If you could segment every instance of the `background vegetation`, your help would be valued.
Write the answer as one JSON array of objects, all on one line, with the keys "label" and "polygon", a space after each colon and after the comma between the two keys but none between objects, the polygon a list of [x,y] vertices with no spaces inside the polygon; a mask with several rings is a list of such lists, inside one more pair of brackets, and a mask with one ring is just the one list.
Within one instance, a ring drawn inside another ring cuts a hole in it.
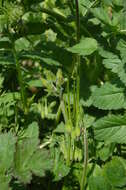
[{"label": "background vegetation", "polygon": [[125,0],[0,0],[0,110],[0,190],[63,190],[126,190],[126,88],[126,5]]}]

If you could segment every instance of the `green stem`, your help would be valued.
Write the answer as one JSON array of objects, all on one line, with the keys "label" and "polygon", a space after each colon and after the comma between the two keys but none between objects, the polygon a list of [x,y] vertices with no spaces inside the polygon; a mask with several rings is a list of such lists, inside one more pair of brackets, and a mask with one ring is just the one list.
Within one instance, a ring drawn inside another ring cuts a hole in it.
[{"label": "green stem", "polygon": [[69,80],[68,78],[67,85],[67,89],[68,103],[68,110],[69,120],[71,120],[71,114],[70,101],[70,91],[69,84]]},{"label": "green stem", "polygon": [[79,8],[79,1],[77,0],[75,0],[76,10],[76,32],[77,42],[81,41],[80,40],[80,21]]},{"label": "green stem", "polygon": [[33,12],[34,11],[37,11],[38,13],[38,10],[42,12],[49,15],[58,20],[65,22],[69,22],[69,19],[66,19],[68,18],[52,10],[45,8],[41,7],[38,9],[38,7],[32,7]]},{"label": "green stem", "polygon": [[84,190],[85,188],[86,177],[88,162],[88,142],[86,128],[84,128],[84,164],[83,169],[81,182],[80,186],[80,190]]},{"label": "green stem", "polygon": [[26,114],[28,110],[27,109],[27,100],[25,90],[25,86],[24,86],[22,74],[20,65],[16,52],[15,48],[13,46],[13,50],[11,51],[13,51],[13,55],[16,63],[16,67],[18,75],[18,79],[20,88],[21,98],[23,105],[24,113]]},{"label": "green stem", "polygon": [[[76,95],[77,99],[76,104],[76,112],[77,110],[76,117],[76,122],[78,123],[79,108],[80,93],[80,55],[77,55],[76,59],[77,63],[76,68],[77,66],[76,71]],[[79,1],[77,0],[75,0],[76,10],[76,39],[78,44],[80,41],[80,21],[79,6]]]}]

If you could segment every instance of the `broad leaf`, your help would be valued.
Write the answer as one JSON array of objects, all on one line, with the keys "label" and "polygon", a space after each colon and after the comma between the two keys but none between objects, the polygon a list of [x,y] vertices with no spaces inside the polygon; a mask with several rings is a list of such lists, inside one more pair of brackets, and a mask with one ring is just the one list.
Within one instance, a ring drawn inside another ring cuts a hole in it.
[{"label": "broad leaf", "polygon": [[66,49],[69,51],[73,53],[76,53],[80,55],[86,56],[91,54],[95,51],[97,50],[98,46],[97,41],[95,39],[91,38],[82,38],[80,42],[80,43],[77,44],[72,47]]},{"label": "broad leaf", "polygon": [[104,174],[108,182],[114,187],[122,187],[126,185],[126,170],[124,166],[123,159],[122,159],[118,157],[114,157],[110,162],[106,163],[105,167],[103,169]]},{"label": "broad leaf", "polygon": [[52,159],[51,161],[50,156],[49,151],[48,151],[44,149],[40,149],[42,150],[37,150],[33,156],[32,156],[29,164],[30,166],[31,171],[37,176],[42,176],[40,177],[44,176],[46,171],[51,169],[52,167]]},{"label": "broad leaf", "polygon": [[0,189],[3,190],[8,190],[9,188],[9,183],[11,179],[11,175],[9,173],[8,175],[8,170],[11,169],[12,169],[14,158],[15,147],[16,139],[12,134],[13,133],[8,133],[4,134],[1,134],[0,137]]},{"label": "broad leaf", "polygon": [[15,158],[15,176],[17,176],[19,180],[25,183],[29,183],[32,177],[30,169],[30,162],[31,158],[36,150],[39,142],[38,135],[39,131],[38,130],[38,126],[36,122],[34,122],[30,125],[29,125],[28,129],[25,130],[21,140],[18,141],[16,149]]},{"label": "broad leaf", "polygon": [[[112,190],[112,188],[108,181],[107,181],[103,175],[103,170],[97,165],[96,164],[93,168],[93,170],[91,176],[90,176],[88,181],[89,189],[90,190]],[[88,166],[92,168],[90,165]],[[90,169],[89,172],[90,174]]]},{"label": "broad leaf", "polygon": [[15,41],[15,48],[17,52],[19,52],[23,50],[28,50],[30,47],[30,43],[27,39],[22,37],[23,38],[19,38],[19,39]]},{"label": "broad leaf", "polygon": [[95,138],[99,141],[103,140],[106,141],[120,143],[126,143],[126,118],[125,116],[117,115],[110,115],[106,116],[98,120],[94,123],[94,128]]},{"label": "broad leaf", "polygon": [[0,137],[0,156],[1,154],[0,159],[0,174],[6,174],[4,173],[8,171],[7,170],[11,168],[13,163],[14,157],[15,148],[16,138],[11,134],[13,133],[8,133],[4,134],[1,134]]},{"label": "broad leaf", "polygon": [[108,83],[103,84],[100,88],[96,88],[94,92],[92,94],[91,98],[94,106],[100,108],[98,109],[108,110],[106,109],[111,110],[113,110],[111,109],[115,110],[119,109],[124,108],[126,104],[125,97],[124,88],[118,87],[115,85]]},{"label": "broad leaf", "polygon": [[52,163],[50,159],[49,152],[45,150],[39,150],[37,144],[38,146],[39,141],[38,137],[39,131],[38,126],[36,122],[33,122],[25,131],[23,135],[21,140],[17,143],[17,150],[15,154],[15,167],[14,169],[15,175],[20,181],[24,183],[28,183],[31,181],[32,177],[32,173],[33,173],[38,176],[43,176],[45,175],[45,171],[51,169],[52,165]]},{"label": "broad leaf", "polygon": [[111,25],[111,20],[108,13],[107,9],[104,8],[104,10],[101,6],[100,8],[94,8],[92,9],[92,13],[93,13],[95,17],[102,21],[102,22],[106,24]]}]

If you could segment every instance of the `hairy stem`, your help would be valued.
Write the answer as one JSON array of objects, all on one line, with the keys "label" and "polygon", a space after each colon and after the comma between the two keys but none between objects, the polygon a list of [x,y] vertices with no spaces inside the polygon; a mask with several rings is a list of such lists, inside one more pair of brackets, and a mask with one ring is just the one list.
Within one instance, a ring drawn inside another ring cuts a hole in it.
[{"label": "hairy stem", "polygon": [[[79,114],[79,107],[80,91],[80,55],[77,55],[76,58],[76,63],[77,61],[76,66],[76,99],[77,97],[76,104],[76,113],[77,111],[76,116],[76,121],[78,124],[78,118],[77,118]],[[80,21],[79,6],[79,1],[77,0],[75,0],[76,10],[76,39],[78,44],[80,40]]]},{"label": "hairy stem", "polygon": [[16,67],[18,75],[18,79],[20,88],[21,98],[23,105],[24,113],[27,113],[27,100],[26,96],[25,89],[23,81],[23,77],[22,76],[20,64],[18,59],[14,46],[13,48],[13,55],[16,63]]},{"label": "hairy stem", "polygon": [[84,162],[82,176],[81,183],[80,187],[81,185],[80,190],[84,190],[85,189],[86,175],[87,171],[88,159],[88,142],[86,128],[84,128]]}]

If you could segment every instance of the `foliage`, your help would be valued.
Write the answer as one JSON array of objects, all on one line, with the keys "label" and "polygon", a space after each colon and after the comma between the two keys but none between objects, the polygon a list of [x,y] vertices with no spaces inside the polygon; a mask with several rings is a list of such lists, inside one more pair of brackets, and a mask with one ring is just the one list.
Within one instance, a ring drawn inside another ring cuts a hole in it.
[{"label": "foliage", "polygon": [[125,158],[126,152],[126,118],[126,57],[126,6],[124,0],[41,0],[9,0],[0,0],[0,96],[0,189],[5,190],[14,190],[25,189],[37,190],[41,189],[46,190],[58,189],[65,190],[69,189],[76,190],[113,190],[126,189],[126,162]]}]

